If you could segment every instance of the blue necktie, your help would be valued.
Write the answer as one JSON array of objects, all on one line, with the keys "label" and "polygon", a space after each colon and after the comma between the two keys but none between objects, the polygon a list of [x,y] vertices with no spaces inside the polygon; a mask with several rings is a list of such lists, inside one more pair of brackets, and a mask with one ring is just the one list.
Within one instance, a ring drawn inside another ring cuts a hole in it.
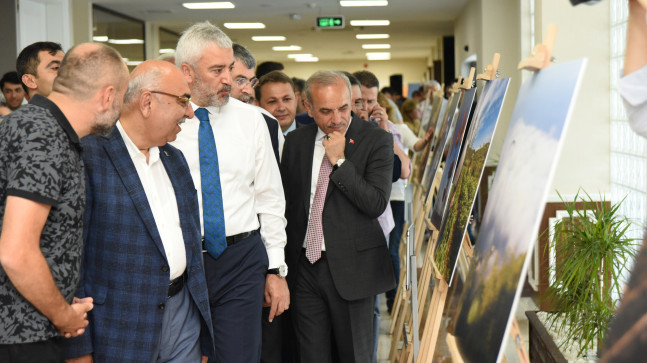
[{"label": "blue necktie", "polygon": [[199,133],[199,150],[201,181],[203,214],[204,226],[204,247],[213,258],[218,258],[226,248],[226,237],[222,193],[219,172],[219,166],[216,146],[212,128],[209,121],[208,111],[204,108],[199,108],[195,110],[196,117],[200,120]]}]

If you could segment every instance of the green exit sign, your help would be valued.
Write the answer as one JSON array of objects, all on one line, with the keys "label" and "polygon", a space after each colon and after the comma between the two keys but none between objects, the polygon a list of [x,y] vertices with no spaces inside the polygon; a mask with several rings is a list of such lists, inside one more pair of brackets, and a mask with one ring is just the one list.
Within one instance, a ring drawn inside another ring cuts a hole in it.
[{"label": "green exit sign", "polygon": [[344,17],[342,16],[329,16],[327,17],[317,17],[317,21],[316,26],[317,28],[338,29],[344,28]]}]

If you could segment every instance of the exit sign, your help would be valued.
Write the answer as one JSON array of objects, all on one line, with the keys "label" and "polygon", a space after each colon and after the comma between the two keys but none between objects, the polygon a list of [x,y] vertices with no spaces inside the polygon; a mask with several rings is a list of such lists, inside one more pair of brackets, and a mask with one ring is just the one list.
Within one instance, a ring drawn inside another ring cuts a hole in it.
[{"label": "exit sign", "polygon": [[344,17],[342,16],[329,16],[327,17],[317,17],[317,21],[316,26],[317,28],[338,29],[344,28]]}]

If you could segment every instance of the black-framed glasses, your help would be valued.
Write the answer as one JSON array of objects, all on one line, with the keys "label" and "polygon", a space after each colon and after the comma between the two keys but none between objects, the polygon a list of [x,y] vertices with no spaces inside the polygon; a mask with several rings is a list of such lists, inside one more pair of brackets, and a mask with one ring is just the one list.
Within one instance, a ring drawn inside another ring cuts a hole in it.
[{"label": "black-framed glasses", "polygon": [[363,110],[365,107],[366,106],[366,102],[361,98],[356,100],[355,101],[354,103],[355,109],[359,110]]},{"label": "black-framed glasses", "polygon": [[190,95],[185,94],[180,96],[161,91],[150,91],[148,92],[165,95],[176,98],[178,102],[181,106],[186,107],[189,105],[190,99]]},{"label": "black-framed glasses", "polygon": [[236,79],[235,78],[235,83],[236,83],[238,87],[244,87],[248,82],[253,90],[258,84],[258,79],[256,78],[248,79],[244,77],[240,77]]}]

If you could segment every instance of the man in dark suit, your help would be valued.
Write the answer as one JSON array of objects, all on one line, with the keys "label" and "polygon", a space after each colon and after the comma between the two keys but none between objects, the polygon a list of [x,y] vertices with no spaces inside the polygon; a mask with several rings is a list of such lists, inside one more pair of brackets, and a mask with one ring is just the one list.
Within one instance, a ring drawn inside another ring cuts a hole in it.
[{"label": "man in dark suit", "polygon": [[295,86],[291,78],[281,71],[272,71],[259,79],[258,85],[255,90],[256,99],[260,107],[271,113],[273,117],[277,119],[284,136],[295,129],[301,126],[295,119],[298,100]]},{"label": "man in dark suit", "polygon": [[180,70],[168,62],[153,60],[140,64],[132,73],[120,120],[107,137],[99,136],[88,137],[83,140],[86,173],[87,209],[85,214],[84,257],[81,282],[77,296],[94,296],[95,309],[89,315],[90,324],[84,335],[69,342],[66,355],[80,361],[111,362],[117,361],[138,362],[170,361],[197,362],[204,356],[214,358],[213,335],[201,249],[200,223],[197,195],[186,160],[181,152],[166,142],[174,140],[185,117],[194,117],[189,100],[189,88]]},{"label": "man in dark suit", "polygon": [[281,165],[281,170],[286,198],[287,237],[286,258],[290,271],[288,278],[292,299],[292,315],[299,344],[299,353],[302,362],[330,362],[333,356],[338,356],[342,362],[369,362],[372,356],[373,336],[373,308],[375,295],[388,290],[395,284],[385,237],[377,221],[389,201],[393,163],[393,141],[391,135],[371,124],[356,118],[351,120],[351,91],[348,79],[340,72],[320,71],[311,76],[306,85],[306,107],[317,123],[299,128],[287,136]]}]

